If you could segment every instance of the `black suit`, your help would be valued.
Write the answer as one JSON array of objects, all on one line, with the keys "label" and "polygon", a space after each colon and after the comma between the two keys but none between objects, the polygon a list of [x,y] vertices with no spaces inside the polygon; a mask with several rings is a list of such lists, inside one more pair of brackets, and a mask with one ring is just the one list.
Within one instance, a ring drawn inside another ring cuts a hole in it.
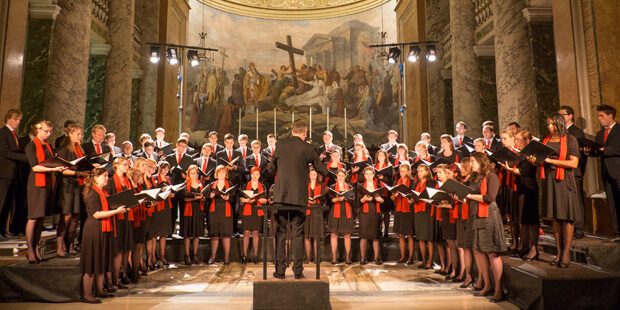
[{"label": "black suit", "polygon": [[[19,162],[27,162],[27,159],[24,153],[20,151],[20,147],[15,137],[10,129],[6,125],[0,129],[0,235],[4,234],[7,228],[6,225],[9,213],[13,213],[14,207],[16,187],[17,168]],[[25,200],[26,197],[19,197]]]},{"label": "black suit", "polygon": [[[155,162],[159,162],[160,157],[157,155],[155,151],[152,151],[150,159],[156,160],[155,161]],[[146,152],[140,152],[140,153],[136,155],[136,157],[140,157],[149,159],[149,157]]]},{"label": "black suit", "polygon": [[390,147],[389,142],[387,142],[389,143],[381,144],[380,149],[385,150],[388,154],[391,157],[396,156],[397,152],[397,150],[398,142],[394,142],[396,143]]},{"label": "black suit", "polygon": [[[487,148],[489,151],[494,152],[500,149],[503,145],[502,141],[497,139],[494,137],[491,139],[490,148]],[[487,145],[487,141],[488,140],[484,139],[485,147],[486,149]]]},{"label": "black suit", "polygon": [[[267,167],[270,161],[263,154],[259,154],[260,158],[258,167],[261,169],[261,176],[259,180],[262,184],[264,184],[267,189],[273,184],[273,176],[269,173]],[[251,176],[250,172],[252,168],[256,166],[256,156],[252,153],[247,156],[245,160],[245,170],[246,180],[250,180]]]},{"label": "black suit", "polygon": [[[176,150],[175,152],[165,157],[166,161],[169,163],[171,168],[169,174],[171,180],[173,184],[180,184],[185,182],[185,173],[173,168],[179,165]],[[171,215],[171,222],[174,230],[176,220],[178,215],[179,205],[183,206],[183,202],[182,195],[175,195],[175,197],[171,199],[172,206]],[[181,160],[183,162],[193,163],[193,159],[189,155],[183,154]],[[183,210],[181,207],[181,213]]]},{"label": "black suit", "polygon": [[427,146],[427,152],[431,155],[436,156],[438,154],[439,150],[440,149],[433,145],[428,144],[430,145]]},{"label": "black suit", "polygon": [[[342,151],[341,147],[332,143],[329,147],[330,152],[339,151],[341,160],[344,156],[345,155]],[[322,145],[316,148],[316,152],[319,157],[322,153],[327,151],[327,148],[325,144]],[[331,160],[331,156],[327,156],[321,161],[325,164],[326,164]]]},{"label": "black suit", "polygon": [[309,164],[313,164],[317,172],[323,175],[328,174],[325,166],[320,160],[313,146],[303,141],[299,137],[291,136],[277,142],[277,148],[268,169],[273,173],[277,173],[274,189],[273,200],[275,205],[290,207],[298,207],[300,210],[281,210],[277,212],[276,217],[277,226],[276,231],[276,274],[284,276],[287,266],[285,248],[286,231],[289,221],[291,226],[293,239],[291,245],[294,261],[293,272],[297,275],[301,275],[303,271],[303,230],[305,219],[304,209],[308,201],[308,184]]},{"label": "black suit", "polygon": [[242,153],[233,149],[231,150],[232,154],[231,158],[228,157],[228,151],[225,149],[216,154],[217,165],[222,165],[226,166],[229,160],[235,160],[235,158],[238,158],[233,165],[237,165],[237,169],[233,170],[229,170],[228,176],[230,182],[234,185],[240,186],[243,181],[243,174],[245,170],[244,161],[242,157]]},{"label": "black suit", "polygon": [[452,137],[453,145],[454,143],[455,148],[457,148],[465,144],[466,143],[472,145],[473,145],[474,141],[471,137],[465,136],[464,136],[462,140],[462,144],[459,143],[460,141],[458,134],[457,136]]},{"label": "black suit", "polygon": [[[15,179],[16,184],[14,196],[19,198],[14,200],[15,211],[9,230],[14,235],[25,234],[25,229],[28,218],[27,217],[28,213],[27,208],[27,182],[31,169],[30,164],[26,161],[17,161],[17,171]],[[25,135],[18,139],[20,148],[18,152],[23,153],[24,151],[24,147],[32,141],[29,135]]]},{"label": "black suit", "polygon": [[596,135],[595,142],[604,146],[604,150],[592,152],[592,154],[601,158],[601,163],[602,177],[605,190],[612,217],[613,228],[616,235],[620,235],[619,229],[620,217],[620,125],[616,123],[609,132],[606,141],[604,139],[605,129],[600,130]]},{"label": "black suit", "polygon": [[[246,146],[245,149],[245,157],[246,157],[252,154],[252,152],[250,148]],[[243,154],[243,149],[244,148],[240,147],[236,149],[234,149],[242,154]],[[246,158],[242,157],[243,160],[246,160],[244,159]]]},{"label": "black suit", "polygon": [[217,165],[216,161],[210,157],[207,160],[205,166],[204,157],[202,156],[199,157],[194,159],[194,164],[202,171],[206,174],[207,174],[207,177],[202,177],[201,181],[206,185],[213,181],[215,179],[214,176],[214,171]]},{"label": "black suit", "polygon": [[272,157],[274,152],[275,152],[270,146],[266,146],[261,152],[261,154],[265,156],[266,156],[270,161]]},{"label": "black suit", "polygon": [[85,153],[85,155],[91,157],[91,158],[96,156],[97,155],[105,153],[110,152],[110,147],[106,144],[102,142],[101,144],[100,142],[101,153],[96,153],[96,148],[92,141],[88,141],[90,142],[83,143],[82,146],[83,150]]},{"label": "black suit", "polygon": [[114,158],[115,159],[119,157],[123,157],[127,158],[130,162],[132,167],[134,162],[138,157],[132,154],[128,156],[122,153],[119,153],[115,155]]},{"label": "black suit", "polygon": [[63,142],[67,137],[66,133],[65,135],[64,133],[63,135],[57,138],[56,139],[54,144],[54,148],[56,149],[60,148],[60,147]]}]

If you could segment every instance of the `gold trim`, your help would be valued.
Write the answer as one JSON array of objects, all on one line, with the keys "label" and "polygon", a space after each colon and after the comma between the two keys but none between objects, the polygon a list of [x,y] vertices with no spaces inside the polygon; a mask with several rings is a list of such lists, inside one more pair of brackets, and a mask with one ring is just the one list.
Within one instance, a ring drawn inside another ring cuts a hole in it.
[{"label": "gold trim", "polygon": [[[309,20],[333,18],[349,15],[372,9],[391,0],[358,0],[304,1],[283,1],[289,4],[276,7],[267,1],[221,0],[197,0],[211,7],[230,13],[250,17],[277,20]],[[241,2],[253,2],[258,4],[252,5],[248,5]],[[309,8],[312,6],[308,3],[318,3]]]}]

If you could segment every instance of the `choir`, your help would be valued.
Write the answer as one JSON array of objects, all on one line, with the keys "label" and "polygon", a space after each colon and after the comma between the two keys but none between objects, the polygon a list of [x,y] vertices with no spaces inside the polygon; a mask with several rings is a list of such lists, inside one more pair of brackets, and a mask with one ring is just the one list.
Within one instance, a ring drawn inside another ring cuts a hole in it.
[{"label": "choir", "polygon": [[[309,175],[298,176],[309,180],[304,230],[306,262],[314,261],[318,243],[329,233],[333,264],[358,260],[364,266],[370,247],[375,264],[382,264],[380,240],[388,236],[391,217],[393,221],[392,233],[399,239],[400,263],[410,265],[419,257],[419,268],[434,269],[435,255],[440,259],[437,271],[449,281],[462,282],[461,288],[472,286],[479,296],[492,295],[492,301],[503,300],[501,253],[509,251],[511,255],[527,260],[537,259],[539,230],[538,192],[544,191],[546,198],[541,211],[543,217],[552,219],[558,255],[550,264],[567,269],[570,263],[570,248],[576,223],[583,217],[580,162],[588,155],[601,157],[604,184],[614,219],[614,230],[618,233],[620,130],[615,125],[615,108],[601,105],[598,109],[598,118],[603,128],[586,147],[572,123],[572,109],[565,107],[547,118],[548,135],[537,142],[530,132],[513,122],[496,136],[495,124],[484,122],[481,138],[467,137],[467,124],[459,121],[455,127],[456,135],[441,135],[439,148],[430,144],[430,134],[423,133],[413,152],[398,140],[398,133],[391,129],[387,134],[387,142],[371,153],[358,133],[352,147],[334,145],[332,132],[325,131],[316,152],[327,170],[311,167]],[[38,248],[44,217],[53,213],[61,215],[57,227],[57,255],[61,258],[80,256],[85,302],[97,302],[96,297],[105,297],[153,270],[169,264],[166,258],[166,238],[177,232],[184,239],[184,261],[186,265],[198,264],[199,238],[208,234],[211,240],[208,264],[216,263],[220,242],[225,266],[230,263],[231,238],[243,235],[242,263],[258,262],[259,236],[263,231],[263,218],[268,215],[272,236],[274,215],[259,207],[272,203],[272,187],[277,177],[268,167],[278,145],[274,134],[268,134],[265,149],[260,141],[226,134],[222,145],[218,144],[218,132],[209,132],[207,142],[201,147],[190,148],[188,134],[181,135],[174,145],[165,141],[165,129],[157,128],[154,141],[147,133],[140,137],[140,148],[134,152],[132,142],[126,141],[116,148],[115,136],[100,125],[95,124],[86,143],[82,127],[71,120],[65,123],[63,136],[56,140],[55,149],[48,143],[53,127],[49,121],[34,121],[28,140],[18,139],[16,132],[22,116],[18,110],[9,110],[5,118],[6,126],[0,130],[0,206],[15,200],[17,168],[21,162],[30,165],[27,187],[28,221],[24,224],[28,243],[28,263],[35,264],[45,261]],[[107,197],[129,191],[139,195],[154,189],[165,195],[156,199],[141,198],[135,206],[112,206]],[[351,256],[351,236],[360,235],[360,258]],[[535,144],[551,150],[548,156],[526,151]],[[509,223],[512,242],[507,249],[503,221]],[[87,157],[94,168],[82,169],[75,162]],[[339,236],[344,237],[344,257],[338,256]],[[463,186],[465,194],[449,188],[455,181]],[[50,165],[56,157],[66,164]],[[325,212],[311,206],[329,206]],[[474,261],[479,275],[472,275]],[[416,256],[416,239],[420,255]]]}]

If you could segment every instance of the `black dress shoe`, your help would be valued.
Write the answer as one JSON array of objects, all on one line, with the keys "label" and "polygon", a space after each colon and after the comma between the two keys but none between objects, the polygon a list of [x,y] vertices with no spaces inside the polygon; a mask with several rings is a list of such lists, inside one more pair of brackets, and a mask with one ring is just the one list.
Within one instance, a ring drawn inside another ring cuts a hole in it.
[{"label": "black dress shoe", "polygon": [[445,277],[445,280],[447,281],[451,281],[456,277],[453,277],[449,275]]},{"label": "black dress shoe", "polygon": [[382,265],[383,263],[381,260],[377,259],[375,261],[375,265]]},{"label": "black dress shoe", "polygon": [[366,265],[367,263],[366,259],[362,259],[360,262],[360,265]]},{"label": "black dress shoe", "polygon": [[189,256],[187,255],[184,256],[184,261],[185,265],[190,266],[192,265],[192,262]]},{"label": "black dress shoe", "polygon": [[554,259],[553,261],[549,262],[550,267],[551,266],[555,266],[560,262],[556,259],[558,258]]},{"label": "black dress shoe", "polygon": [[283,274],[278,274],[275,272],[273,272],[273,277],[279,279],[285,279],[285,275]]},{"label": "black dress shoe", "polygon": [[105,289],[105,291],[109,293],[113,293],[117,292],[116,288],[114,288],[114,286],[109,285],[111,286],[106,286]]},{"label": "black dress shoe", "polygon": [[406,261],[404,258],[397,261],[398,264],[402,264],[406,262]]},{"label": "black dress shoe", "polygon": [[559,262],[557,266],[557,267],[561,269],[565,269],[569,267],[570,266],[570,262],[567,263]]},{"label": "black dress shoe", "polygon": [[300,275],[295,275],[295,279],[303,279],[306,277],[302,274],[298,274]]},{"label": "black dress shoe", "polygon": [[192,255],[191,259],[192,263],[193,264],[194,264],[198,265],[199,263],[198,259],[197,259],[196,255]]},{"label": "black dress shoe", "polygon": [[413,259],[409,260],[406,262],[406,266],[407,265],[410,266],[408,265],[413,265],[414,263]]},{"label": "black dress shoe", "polygon": [[80,301],[84,303],[93,304],[98,304],[102,303],[102,301],[98,299],[90,300],[82,298]]},{"label": "black dress shoe", "polygon": [[129,288],[127,286],[123,284],[119,281],[115,286],[119,289],[125,289]]},{"label": "black dress shoe", "polygon": [[248,260],[249,259],[245,256],[242,256],[241,261],[242,264],[246,264]]},{"label": "black dress shoe", "polygon": [[491,290],[488,291],[483,293],[482,292],[474,293],[474,296],[478,297],[489,296],[493,295],[494,292]]},{"label": "black dress shoe", "polygon": [[498,299],[493,298],[492,297],[489,301],[493,303],[497,303],[500,302],[505,301],[505,296],[502,296],[502,297]]},{"label": "black dress shoe", "polygon": [[97,293],[96,292],[95,297],[104,298],[109,298],[114,296],[112,294],[104,293]]}]

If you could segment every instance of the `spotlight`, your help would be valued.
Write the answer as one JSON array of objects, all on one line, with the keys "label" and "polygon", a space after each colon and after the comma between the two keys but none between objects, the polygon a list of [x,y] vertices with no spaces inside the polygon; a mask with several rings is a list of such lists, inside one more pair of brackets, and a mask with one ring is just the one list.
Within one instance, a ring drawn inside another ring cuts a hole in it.
[{"label": "spotlight", "polygon": [[396,63],[396,62],[399,57],[401,53],[400,49],[399,48],[394,46],[389,49],[388,58],[388,62],[392,64]]},{"label": "spotlight", "polygon": [[160,60],[159,50],[159,46],[151,46],[150,51],[150,61],[153,63],[158,63]]},{"label": "spotlight", "polygon": [[170,65],[174,65],[178,64],[178,58],[177,49],[175,48],[168,48],[166,52],[166,56],[168,61]]},{"label": "spotlight", "polygon": [[434,45],[428,45],[426,48],[426,57],[429,62],[433,62],[436,61],[437,56],[436,54],[436,50]]},{"label": "spotlight", "polygon": [[410,50],[408,57],[408,61],[411,62],[417,62],[419,58],[420,50],[421,49],[417,46],[412,46],[411,45]]},{"label": "spotlight", "polygon": [[199,65],[199,59],[198,52],[195,50],[188,50],[187,54],[188,60],[188,61],[192,67],[195,67]]}]

